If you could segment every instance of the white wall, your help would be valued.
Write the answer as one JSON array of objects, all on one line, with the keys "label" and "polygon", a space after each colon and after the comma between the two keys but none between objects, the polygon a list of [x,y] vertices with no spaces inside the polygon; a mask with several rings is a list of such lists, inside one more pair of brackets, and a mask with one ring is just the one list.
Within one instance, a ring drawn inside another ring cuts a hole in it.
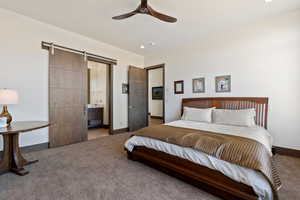
[{"label": "white wall", "polygon": [[[6,10],[0,9],[0,25],[1,29],[0,46],[0,88],[10,88],[15,89],[19,92],[20,100],[18,105],[8,106],[15,120],[48,120],[48,52],[41,49],[41,41],[45,41],[57,43],[66,46],[117,59],[119,64],[114,67],[114,112],[114,129],[124,128],[127,127],[127,95],[122,94],[122,83],[127,83],[127,71],[129,65],[139,66],[144,67],[144,57],[92,39],[49,25],[31,19],[11,12]],[[22,146],[48,142],[48,131],[44,129],[30,133],[23,133],[20,141]],[[0,148],[2,148],[2,137],[0,140]]]},{"label": "white wall", "polygon": [[[181,97],[210,97],[225,96],[248,97],[270,97],[269,120],[269,130],[274,137],[275,141],[275,145],[291,148],[300,149],[300,106],[299,102],[300,94],[300,10],[278,16],[262,20],[251,25],[241,27],[237,27],[233,30],[224,31],[213,34],[210,37],[200,41],[195,41],[193,46],[164,52],[156,51],[158,53],[146,58],[146,66],[162,63],[166,63],[166,120],[171,121],[179,118],[180,112]],[[218,75],[232,75],[232,92],[229,94],[217,94],[214,90],[214,77]],[[192,94],[192,79],[203,76],[206,77],[206,94]],[[185,80],[185,95],[174,95],[173,88],[173,80]]]},{"label": "white wall", "polygon": [[152,100],[152,87],[159,87],[163,86],[163,70],[162,68],[158,68],[158,69],[149,70],[148,79],[148,85],[149,89],[148,89],[149,107],[149,111],[151,114],[151,116],[154,116],[163,117],[163,100]]}]

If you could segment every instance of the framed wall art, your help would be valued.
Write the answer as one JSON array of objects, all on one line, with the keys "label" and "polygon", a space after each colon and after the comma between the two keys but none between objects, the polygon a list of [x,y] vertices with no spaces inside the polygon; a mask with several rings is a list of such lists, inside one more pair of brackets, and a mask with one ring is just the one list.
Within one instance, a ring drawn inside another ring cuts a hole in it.
[{"label": "framed wall art", "polygon": [[193,93],[205,93],[205,78],[195,78],[197,79],[193,79],[192,82],[193,86],[192,84],[193,88]]},{"label": "framed wall art", "polygon": [[182,80],[180,81],[175,81],[174,84],[174,93],[177,94],[184,94],[184,81]]},{"label": "framed wall art", "polygon": [[123,83],[122,86],[122,94],[128,94],[129,89],[129,85],[125,83]]},{"label": "framed wall art", "polygon": [[152,87],[152,100],[163,100],[164,88],[162,87]]},{"label": "framed wall art", "polygon": [[218,76],[215,78],[215,82],[216,92],[219,93],[231,92],[231,76],[229,75],[225,75],[227,76]]}]

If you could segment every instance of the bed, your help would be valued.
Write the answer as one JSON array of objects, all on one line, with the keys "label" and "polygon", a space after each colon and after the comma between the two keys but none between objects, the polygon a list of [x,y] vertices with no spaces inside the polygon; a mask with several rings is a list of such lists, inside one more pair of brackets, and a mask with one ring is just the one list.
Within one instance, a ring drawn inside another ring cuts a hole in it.
[{"label": "bed", "polygon": [[[255,199],[274,199],[273,191],[269,183],[263,175],[255,170],[230,163],[216,158],[203,152],[190,148],[180,146],[147,137],[134,136],[125,143],[125,147],[127,151],[128,158],[135,161],[140,161],[165,172],[173,176],[175,176],[224,199],[242,199],[246,200]],[[229,109],[233,110],[254,108],[256,113],[255,121],[256,126],[251,128],[218,124],[205,123],[180,120],[163,125],[162,126],[185,128],[196,130],[215,132],[225,134],[234,134],[238,135],[242,133],[247,135],[252,139],[260,141],[271,154],[272,144],[272,138],[267,130],[268,98],[191,98],[182,100],[182,112],[184,107],[201,108],[209,108],[214,107],[218,109]]]}]

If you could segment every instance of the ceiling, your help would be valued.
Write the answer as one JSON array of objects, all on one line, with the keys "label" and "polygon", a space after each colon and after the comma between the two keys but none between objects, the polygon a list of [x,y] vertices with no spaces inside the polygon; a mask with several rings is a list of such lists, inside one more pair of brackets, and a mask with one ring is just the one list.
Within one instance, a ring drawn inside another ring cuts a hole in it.
[{"label": "ceiling", "polygon": [[[30,17],[89,37],[143,55],[148,55],[152,52],[164,49],[176,48],[183,45],[192,45],[193,41],[203,39],[213,32],[248,23],[265,17],[279,14],[283,12],[300,8],[300,0],[274,0],[270,3],[266,3],[265,0],[159,0],[148,0],[149,4],[156,10],[178,18],[178,22],[174,24],[165,23],[146,15],[137,15],[126,20],[118,21],[112,20],[111,17],[134,10],[140,2],[140,0],[55,0],[48,1],[37,0],[0,0],[0,7],[11,10]],[[155,46],[148,45],[151,42],[156,42]],[[139,48],[142,44],[147,48],[144,49]]]}]

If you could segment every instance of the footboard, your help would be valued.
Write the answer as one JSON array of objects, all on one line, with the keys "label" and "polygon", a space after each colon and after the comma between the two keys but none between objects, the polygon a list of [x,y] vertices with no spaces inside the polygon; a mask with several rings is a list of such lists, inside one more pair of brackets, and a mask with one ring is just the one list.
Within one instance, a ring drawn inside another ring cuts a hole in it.
[{"label": "footboard", "polygon": [[178,157],[144,147],[135,147],[132,152],[127,151],[128,159],[135,161],[139,161],[151,166],[172,176],[176,177],[208,192],[224,199],[233,200],[237,199],[240,200],[254,200],[258,199],[257,195],[256,195],[251,187],[244,184],[236,182],[219,172]]}]

